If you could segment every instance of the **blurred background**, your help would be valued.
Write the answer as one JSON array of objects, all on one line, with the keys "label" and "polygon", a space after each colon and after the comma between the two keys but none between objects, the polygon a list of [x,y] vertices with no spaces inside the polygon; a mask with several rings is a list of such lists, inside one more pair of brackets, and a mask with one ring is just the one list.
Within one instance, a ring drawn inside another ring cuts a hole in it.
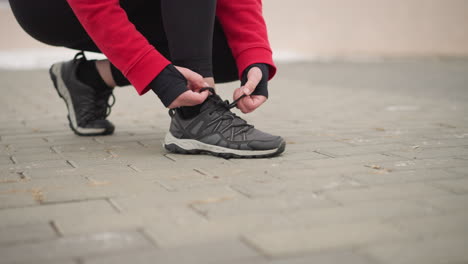
[{"label": "blurred background", "polygon": [[[280,61],[323,60],[360,60],[409,57],[453,57],[468,56],[468,0],[367,0],[351,1],[329,0],[294,0],[285,2],[281,0],[265,0],[264,5],[264,12],[269,28],[269,32],[276,59]],[[47,46],[36,41],[23,32],[16,22],[9,8],[7,0],[0,0],[0,32],[4,35],[0,39],[0,68],[23,68],[48,67],[51,63],[64,59],[69,59],[75,52],[64,49]]]},{"label": "blurred background", "polygon": [[[5,0],[0,2],[0,264],[59,264],[145,263],[208,264],[240,263],[247,264],[325,263],[414,264],[468,264],[468,0],[264,0],[264,11],[275,56],[280,70],[270,86],[269,102],[245,118],[259,129],[284,137],[288,145],[285,154],[273,159],[241,160],[192,155],[176,155],[166,152],[161,144],[170,121],[167,111],[152,92],[140,98],[132,88],[114,89],[117,101],[109,118],[117,127],[115,135],[107,137],[77,137],[69,130],[65,106],[53,87],[46,70],[52,63],[71,59],[77,51],[43,45],[30,37],[17,24]],[[231,99],[238,82],[218,85],[221,98]]]}]

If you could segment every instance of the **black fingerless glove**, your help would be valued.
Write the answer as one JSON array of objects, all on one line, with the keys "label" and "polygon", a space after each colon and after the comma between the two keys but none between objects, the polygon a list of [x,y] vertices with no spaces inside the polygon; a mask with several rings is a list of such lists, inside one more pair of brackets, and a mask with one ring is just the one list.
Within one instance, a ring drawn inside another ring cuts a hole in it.
[{"label": "black fingerless glove", "polygon": [[187,81],[185,77],[176,69],[174,65],[170,64],[163,69],[159,74],[148,86],[153,90],[163,103],[166,108],[180,95],[188,90],[187,85]]},{"label": "black fingerless glove", "polygon": [[254,67],[258,67],[261,70],[262,74],[262,78],[261,80],[254,91],[251,95],[262,95],[268,98],[268,85],[269,71],[269,67],[267,64],[261,63],[257,63],[251,65],[244,70],[241,81],[241,86],[244,86],[248,80],[247,77],[249,70]]}]

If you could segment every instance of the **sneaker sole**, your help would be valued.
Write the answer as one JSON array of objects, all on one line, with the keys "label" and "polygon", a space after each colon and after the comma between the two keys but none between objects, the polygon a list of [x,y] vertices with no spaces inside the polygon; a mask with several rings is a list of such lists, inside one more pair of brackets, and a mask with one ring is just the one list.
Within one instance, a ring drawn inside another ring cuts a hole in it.
[{"label": "sneaker sole", "polygon": [[76,120],[73,104],[70,94],[61,76],[61,69],[62,63],[56,63],[58,64],[53,64],[49,71],[50,76],[53,82],[55,88],[58,94],[65,102],[68,112],[69,113],[67,117],[69,121],[69,127],[73,130],[75,134],[82,136],[95,136],[112,134],[113,131],[108,131],[104,128],[100,129],[101,128],[83,128],[78,126]]},{"label": "sneaker sole", "polygon": [[277,156],[284,152],[286,145],[284,141],[283,141],[278,148],[269,150],[238,150],[207,144],[196,140],[186,139],[179,139],[175,137],[170,133],[167,133],[165,138],[164,147],[167,150],[174,153],[185,154],[208,154],[224,158],[265,158]]}]

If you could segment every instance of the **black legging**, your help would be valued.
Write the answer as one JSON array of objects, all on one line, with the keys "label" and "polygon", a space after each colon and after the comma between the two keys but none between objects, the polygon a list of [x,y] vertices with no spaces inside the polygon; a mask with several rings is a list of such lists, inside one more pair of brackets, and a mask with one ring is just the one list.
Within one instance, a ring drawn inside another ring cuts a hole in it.
[{"label": "black legging", "polygon": [[[206,77],[214,77],[216,82],[225,82],[238,80],[238,71],[232,54],[221,26],[215,17],[216,0],[121,0],[120,4],[127,14],[130,20],[155,48],[175,65],[186,67]],[[19,23],[26,32],[37,40],[50,45],[95,52],[101,52],[88,35],[77,19],[66,0],[49,0],[45,1],[35,0],[10,0],[10,4],[14,14]],[[128,81],[116,67],[111,65],[112,74],[118,86],[129,85]],[[175,26],[178,30],[172,30]]]}]

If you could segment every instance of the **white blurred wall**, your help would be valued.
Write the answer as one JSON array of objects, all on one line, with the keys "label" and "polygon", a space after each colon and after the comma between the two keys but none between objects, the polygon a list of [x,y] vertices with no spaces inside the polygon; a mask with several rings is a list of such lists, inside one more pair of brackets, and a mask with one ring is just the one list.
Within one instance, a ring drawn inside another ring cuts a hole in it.
[{"label": "white blurred wall", "polygon": [[[468,56],[468,0],[263,0],[265,17],[269,27],[270,39],[277,59],[289,60],[294,59],[334,58],[344,58],[438,56]],[[69,58],[74,52],[69,50],[46,46],[29,37],[17,24],[5,0],[0,0],[0,68],[23,67],[46,67],[53,61]]]},{"label": "white blurred wall", "polygon": [[312,57],[319,56],[327,57],[392,56],[468,56],[468,0],[263,0],[264,6],[264,12],[269,28],[271,42],[277,52],[304,55]]}]

